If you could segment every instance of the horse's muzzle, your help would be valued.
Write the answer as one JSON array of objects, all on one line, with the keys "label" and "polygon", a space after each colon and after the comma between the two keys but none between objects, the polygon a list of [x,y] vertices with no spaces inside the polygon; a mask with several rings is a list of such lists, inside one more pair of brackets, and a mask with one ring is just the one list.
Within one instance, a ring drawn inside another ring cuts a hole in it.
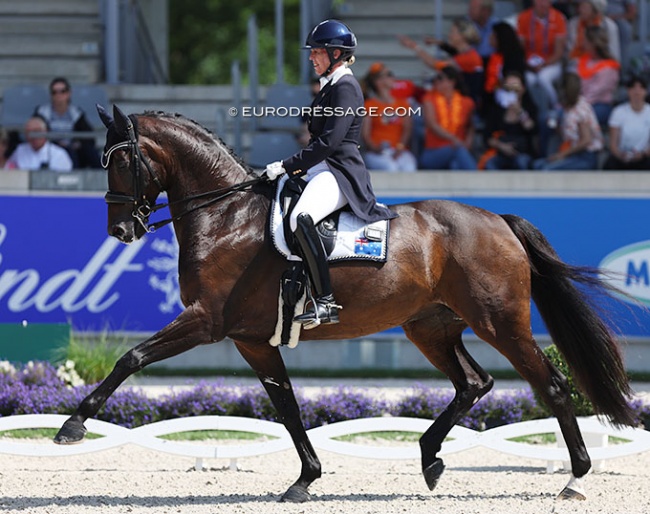
[{"label": "horse's muzzle", "polygon": [[109,226],[108,231],[109,235],[113,237],[126,244],[132,243],[135,239],[134,224],[132,223],[121,222]]}]

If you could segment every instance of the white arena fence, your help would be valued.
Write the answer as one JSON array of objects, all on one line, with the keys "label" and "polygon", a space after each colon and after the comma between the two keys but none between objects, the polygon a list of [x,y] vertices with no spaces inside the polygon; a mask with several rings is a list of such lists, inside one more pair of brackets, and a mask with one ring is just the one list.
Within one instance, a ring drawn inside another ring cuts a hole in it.
[{"label": "white arena fence", "polygon": [[[91,418],[85,422],[88,432],[104,436],[96,439],[87,439],[82,444],[68,445],[44,444],[6,438],[0,441],[0,454],[45,457],[57,457],[102,451],[128,444],[133,444],[153,450],[196,459],[195,468],[199,470],[204,468],[204,459],[229,459],[231,469],[237,469],[237,459],[283,451],[294,447],[289,435],[284,426],[278,423],[250,418],[223,416],[198,416],[161,421],[130,429]],[[455,426],[442,446],[440,456],[481,447],[525,458],[547,461],[547,472],[553,472],[557,463],[562,461],[567,469],[569,457],[555,417],[505,425],[479,432],[465,427]],[[338,422],[307,430],[309,438],[316,449],[359,458],[397,460],[420,460],[420,449],[417,443],[401,446],[378,446],[341,441],[336,437],[391,431],[423,433],[431,426],[432,420],[402,417],[376,417]],[[596,470],[603,470],[603,461],[650,451],[650,432],[634,428],[617,429],[600,421],[595,417],[577,419]],[[213,441],[188,443],[161,439],[162,435],[203,430],[251,432],[272,438],[264,441],[221,445]],[[69,416],[53,414],[33,414],[0,417],[0,431],[41,428],[60,428]],[[513,438],[555,432],[559,447],[552,447],[512,441]],[[612,445],[608,445],[609,435],[625,441]]]}]

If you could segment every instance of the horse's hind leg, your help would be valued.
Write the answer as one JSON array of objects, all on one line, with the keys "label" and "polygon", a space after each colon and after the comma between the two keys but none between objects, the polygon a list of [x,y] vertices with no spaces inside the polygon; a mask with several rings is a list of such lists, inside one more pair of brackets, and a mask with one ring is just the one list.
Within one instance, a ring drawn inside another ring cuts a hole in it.
[{"label": "horse's hind leg", "polygon": [[591,463],[574,411],[567,380],[544,355],[532,336],[529,333],[526,337],[506,338],[508,345],[493,345],[507,358],[522,377],[527,380],[538,393],[557,419],[569,452],[573,476],[564,490],[560,493],[559,498],[566,499],[586,499],[581,484],[581,478],[586,475],[591,467]]},{"label": "horse's hind leg", "polygon": [[477,336],[490,344],[508,359],[515,369],[538,393],[557,419],[569,452],[573,476],[567,487],[560,495],[561,498],[570,498],[585,499],[581,490],[580,479],[589,471],[591,464],[578,424],[571,401],[567,379],[552,365],[533,338],[530,326],[530,311],[528,299],[522,297],[519,302],[515,299],[509,303],[504,303],[485,317],[490,323],[476,324],[473,328]]},{"label": "horse's hind leg", "polygon": [[[437,455],[445,438],[453,427],[469,410],[474,404],[493,387],[493,378],[477,364],[465,349],[461,337],[465,324],[457,321],[440,324],[440,318],[419,320],[403,326],[407,336],[419,349],[433,365],[448,376],[456,390],[455,397],[420,439],[420,443],[423,475],[430,490],[435,488],[444,470],[443,461]],[[453,313],[449,312],[450,321]]]},{"label": "horse's hind leg", "polygon": [[312,482],[321,477],[321,464],[309,440],[302,422],[298,405],[279,349],[264,343],[256,345],[248,345],[235,341],[236,346],[241,354],[255,372],[260,380],[277,411],[278,417],[290,434],[300,458],[302,465],[300,477],[284,494],[280,501],[287,502],[303,502],[311,499],[308,489]]},{"label": "horse's hind leg", "polygon": [[64,424],[54,438],[54,442],[61,444],[70,444],[78,442],[84,438],[86,430],[83,424],[89,418],[95,416],[108,398],[129,376],[150,364],[179,354],[201,344],[206,344],[210,342],[209,326],[200,309],[190,307],[184,311],[170,324],[147,340],[141,343],[124,354],[118,361],[112,371],[102,383],[83,400],[75,412]]}]

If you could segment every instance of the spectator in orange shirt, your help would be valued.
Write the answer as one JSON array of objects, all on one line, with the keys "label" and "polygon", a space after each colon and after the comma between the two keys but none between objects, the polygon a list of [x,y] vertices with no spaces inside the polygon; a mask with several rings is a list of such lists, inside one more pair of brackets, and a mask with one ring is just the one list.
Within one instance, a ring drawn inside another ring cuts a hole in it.
[{"label": "spectator in orange shirt", "polygon": [[606,31],[608,40],[609,52],[612,58],[620,62],[621,58],[619,31],[617,24],[611,19],[604,14],[607,7],[607,0],[581,0],[578,5],[578,15],[571,18],[568,24],[568,43],[569,57],[576,60],[587,53],[586,40],[586,36],[585,32],[588,27],[601,27]]},{"label": "spectator in orange shirt", "polygon": [[473,143],[474,131],[472,116],[475,107],[473,100],[464,94],[462,76],[456,67],[446,66],[436,77],[434,89],[424,97],[423,109],[426,128],[425,143],[425,148],[420,157],[420,169],[477,170],[477,164],[470,151]]},{"label": "spectator in orange shirt", "polygon": [[586,53],[578,58],[574,63],[576,73],[580,76],[582,85],[581,93],[593,107],[601,127],[605,127],[613,107],[614,96],[620,80],[620,63],[611,56],[608,44],[608,38],[606,30],[599,26],[590,26],[586,28],[584,46]]},{"label": "spectator in orange shirt", "polygon": [[378,62],[372,65],[364,80],[371,96],[365,100],[366,115],[363,121],[361,137],[366,149],[363,156],[367,168],[371,170],[379,170],[393,172],[412,172],[417,170],[417,163],[415,158],[408,148],[411,139],[412,129],[412,120],[410,116],[403,113],[409,113],[410,103],[404,99],[396,99],[392,93],[394,85],[393,73],[382,63]]},{"label": "spectator in orange shirt", "polygon": [[481,103],[484,75],[483,60],[474,46],[480,41],[479,33],[471,20],[464,18],[457,18],[453,20],[446,42],[437,40],[433,38],[426,38],[425,43],[430,44],[435,44],[451,58],[445,59],[438,59],[427,52],[414,41],[406,36],[397,36],[402,45],[415,51],[416,55],[427,65],[438,71],[447,66],[455,66],[462,72],[464,83],[468,87],[470,95],[476,104]]},{"label": "spectator in orange shirt", "polygon": [[549,106],[555,108],[558,104],[558,97],[553,83],[560,78],[562,73],[562,60],[566,52],[567,34],[566,17],[559,11],[551,7],[551,0],[533,0],[533,6],[520,14],[517,21],[517,31],[522,41],[526,55],[528,70],[526,74],[527,85],[541,112],[545,114]]},{"label": "spectator in orange shirt", "polygon": [[447,42],[437,40],[433,38],[426,38],[426,44],[435,44],[451,57],[447,59],[438,59],[427,52],[409,37],[401,35],[397,36],[402,45],[413,50],[423,62],[435,70],[440,70],[446,66],[455,65],[464,73],[474,73],[483,69],[483,63],[481,57],[473,46],[479,41],[478,32],[470,20],[463,18],[455,18],[450,28]]}]

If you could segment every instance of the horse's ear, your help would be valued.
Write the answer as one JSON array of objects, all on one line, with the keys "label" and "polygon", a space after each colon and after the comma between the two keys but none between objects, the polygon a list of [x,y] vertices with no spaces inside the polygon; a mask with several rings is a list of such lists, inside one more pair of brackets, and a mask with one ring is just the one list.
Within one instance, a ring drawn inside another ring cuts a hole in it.
[{"label": "horse's ear", "polygon": [[104,108],[104,107],[99,104],[96,104],[96,108],[100,118],[104,125],[108,128],[113,124],[113,119],[110,115]]},{"label": "horse's ear", "polygon": [[113,107],[113,115],[115,123],[115,128],[119,134],[128,135],[128,129],[129,119],[116,104]]}]

